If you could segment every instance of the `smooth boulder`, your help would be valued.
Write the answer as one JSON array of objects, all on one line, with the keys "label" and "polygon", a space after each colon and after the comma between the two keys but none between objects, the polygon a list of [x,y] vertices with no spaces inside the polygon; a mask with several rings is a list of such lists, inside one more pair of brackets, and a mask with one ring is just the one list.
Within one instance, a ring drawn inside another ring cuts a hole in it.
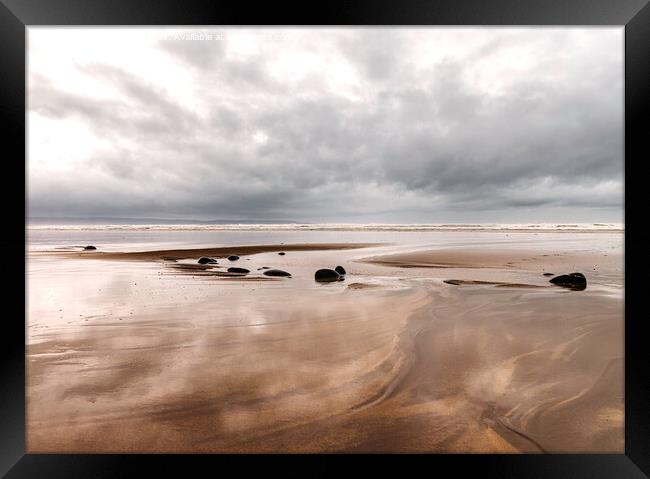
[{"label": "smooth boulder", "polygon": [[283,252],[280,252],[277,254],[281,255],[285,255],[287,253]]},{"label": "smooth boulder", "polygon": [[230,273],[240,273],[247,274],[251,272],[248,269],[235,267],[231,267],[226,270]]},{"label": "smooth boulder", "polygon": [[269,269],[263,272],[263,274],[267,276],[280,277],[289,277],[292,275],[291,274],[285,271],[280,270],[276,269]]},{"label": "smooth boulder", "polygon": [[569,273],[571,274],[556,276],[548,281],[552,283],[560,286],[569,288],[577,290],[585,290],[587,283],[585,276],[581,273]]},{"label": "smooth boulder", "polygon": [[94,246],[90,245],[83,247],[83,250],[95,250],[98,249]]},{"label": "smooth boulder", "polygon": [[215,259],[207,257],[200,257],[198,261],[199,264],[217,264],[217,262]]},{"label": "smooth boulder", "polygon": [[319,282],[332,282],[341,280],[341,276],[335,270],[329,269],[320,269],[315,272],[315,280]]},{"label": "smooth boulder", "polygon": [[339,275],[344,275],[346,274],[346,270],[341,266],[337,266],[336,265],[335,270]]},{"label": "smooth boulder", "polygon": [[233,261],[239,260],[239,256],[235,255],[231,255],[227,257],[228,260]]}]

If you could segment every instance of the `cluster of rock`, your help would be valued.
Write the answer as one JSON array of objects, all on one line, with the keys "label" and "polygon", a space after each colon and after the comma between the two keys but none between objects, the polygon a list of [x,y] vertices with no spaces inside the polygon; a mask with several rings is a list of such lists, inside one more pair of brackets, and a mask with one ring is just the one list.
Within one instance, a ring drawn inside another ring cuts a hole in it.
[{"label": "cluster of rock", "polygon": [[337,266],[333,269],[320,269],[315,272],[315,281],[320,282],[329,282],[342,281],[345,279],[346,271],[342,266]]},{"label": "cluster of rock", "polygon": [[[291,274],[285,271],[277,269],[270,269],[267,265],[257,269],[259,271],[263,271],[263,274],[267,276],[278,277],[291,277]],[[251,272],[249,269],[236,267],[229,267],[227,270],[228,273],[245,275]],[[218,264],[218,261],[216,259],[208,257],[200,257],[197,262],[204,265],[209,264]],[[231,261],[235,261],[239,260],[239,256],[231,255],[226,258]]]}]

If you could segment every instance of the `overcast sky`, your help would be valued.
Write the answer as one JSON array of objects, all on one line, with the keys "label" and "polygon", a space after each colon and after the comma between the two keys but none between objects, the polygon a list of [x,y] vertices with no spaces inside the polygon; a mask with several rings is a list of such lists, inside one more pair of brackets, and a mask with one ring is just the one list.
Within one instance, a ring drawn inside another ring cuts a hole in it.
[{"label": "overcast sky", "polygon": [[623,222],[623,28],[579,28],[259,29],[28,28],[28,203],[30,216],[94,216],[223,219],[282,219],[312,222]]}]

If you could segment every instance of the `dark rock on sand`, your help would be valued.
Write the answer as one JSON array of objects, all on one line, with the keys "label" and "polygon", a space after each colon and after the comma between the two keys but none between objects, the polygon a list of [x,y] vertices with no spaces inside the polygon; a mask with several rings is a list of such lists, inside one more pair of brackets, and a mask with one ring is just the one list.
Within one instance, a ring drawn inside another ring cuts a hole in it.
[{"label": "dark rock on sand", "polygon": [[83,250],[95,250],[98,249],[94,246],[90,245],[83,247]]},{"label": "dark rock on sand", "polygon": [[263,274],[267,276],[284,277],[289,277],[292,275],[291,274],[285,271],[280,270],[276,269],[269,269],[263,272]]},{"label": "dark rock on sand", "polygon": [[587,283],[585,276],[581,273],[569,273],[571,274],[557,276],[548,281],[552,283],[560,286],[569,288],[577,290],[585,290]]},{"label": "dark rock on sand", "polygon": [[336,265],[335,270],[339,275],[344,275],[346,274],[346,270],[341,266],[337,266]]},{"label": "dark rock on sand", "polygon": [[235,267],[231,267],[226,270],[230,273],[242,273],[247,274],[251,272],[248,269]]},{"label": "dark rock on sand", "polygon": [[258,271],[261,270],[265,270],[270,269],[270,268],[266,266],[262,266],[264,267],[261,267],[257,269]]},{"label": "dark rock on sand", "polygon": [[198,261],[199,264],[217,264],[217,262],[215,259],[207,257],[200,257]]},{"label": "dark rock on sand", "polygon": [[341,277],[337,271],[329,269],[320,269],[315,272],[315,280],[319,282],[327,282],[340,281]]},{"label": "dark rock on sand", "polygon": [[234,261],[239,260],[239,256],[235,255],[228,256],[227,260]]},{"label": "dark rock on sand", "polygon": [[285,255],[287,253],[283,252],[280,252],[277,254],[281,255]]},{"label": "dark rock on sand", "polygon": [[548,273],[543,273],[544,276],[554,276],[554,273],[546,272]]}]

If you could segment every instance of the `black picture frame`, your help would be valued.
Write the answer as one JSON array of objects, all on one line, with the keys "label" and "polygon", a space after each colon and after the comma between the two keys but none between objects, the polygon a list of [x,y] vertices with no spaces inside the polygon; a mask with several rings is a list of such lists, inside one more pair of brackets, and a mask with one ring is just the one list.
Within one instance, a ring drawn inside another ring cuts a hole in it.
[{"label": "black picture frame", "polygon": [[34,25],[456,25],[607,25],[625,27],[625,450],[625,454],[479,455],[346,455],[256,456],[253,462],[250,455],[38,455],[25,453],[25,325],[18,314],[4,315],[2,329],[0,407],[0,473],[9,477],[126,477],[143,474],[187,473],[190,467],[207,468],[208,474],[222,475],[227,467],[235,467],[239,474],[248,472],[251,465],[273,469],[286,475],[331,475],[335,469],[362,466],[368,475],[373,471],[406,473],[406,463],[434,474],[446,469],[454,474],[472,472],[500,477],[563,478],[650,477],[650,382],[646,367],[647,315],[644,301],[644,272],[648,270],[648,255],[644,248],[650,238],[644,226],[644,209],[648,202],[643,183],[644,164],[650,156],[645,145],[648,134],[650,71],[650,7],[647,0],[399,0],[330,1],[319,4],[240,3],[199,0],[0,0],[0,107],[5,173],[5,184],[1,194],[11,216],[0,238],[7,252],[4,264],[10,267],[8,293],[11,304],[24,313],[18,299],[27,286],[15,279],[25,267],[18,264],[25,251],[25,229],[26,209],[21,212],[14,206],[20,193],[25,199],[25,169],[18,158],[25,158],[25,95],[26,27]]}]

